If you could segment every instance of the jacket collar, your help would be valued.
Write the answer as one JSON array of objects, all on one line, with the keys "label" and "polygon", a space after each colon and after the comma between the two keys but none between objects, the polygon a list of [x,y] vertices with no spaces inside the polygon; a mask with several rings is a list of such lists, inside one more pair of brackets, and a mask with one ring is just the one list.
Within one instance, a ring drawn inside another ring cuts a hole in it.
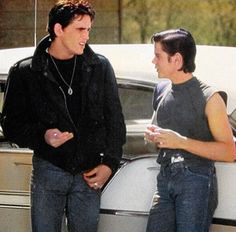
[{"label": "jacket collar", "polygon": [[[31,66],[34,71],[43,71],[48,68],[47,67],[48,65],[47,66],[48,61],[45,55],[45,53],[46,49],[50,47],[51,41],[50,36],[48,35],[41,39],[41,40],[37,46],[34,53],[32,60]],[[95,52],[94,52],[88,44],[86,44],[84,51],[85,52],[81,55],[85,58],[84,59],[83,67],[92,65],[98,63],[99,63],[99,59]]]}]

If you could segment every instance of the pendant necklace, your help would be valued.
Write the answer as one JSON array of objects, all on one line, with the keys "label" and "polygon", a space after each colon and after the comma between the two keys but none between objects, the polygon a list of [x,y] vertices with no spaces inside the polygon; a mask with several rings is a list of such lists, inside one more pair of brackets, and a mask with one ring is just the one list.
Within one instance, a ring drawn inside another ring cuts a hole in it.
[{"label": "pendant necklace", "polygon": [[49,54],[52,61],[61,79],[65,84],[68,88],[68,91],[67,91],[69,95],[72,95],[73,94],[73,90],[71,86],[72,86],[72,84],[74,77],[76,65],[76,55],[74,59],[74,63],[71,79],[70,84],[67,83],[60,72],[55,62],[53,56],[52,58],[51,54]]}]

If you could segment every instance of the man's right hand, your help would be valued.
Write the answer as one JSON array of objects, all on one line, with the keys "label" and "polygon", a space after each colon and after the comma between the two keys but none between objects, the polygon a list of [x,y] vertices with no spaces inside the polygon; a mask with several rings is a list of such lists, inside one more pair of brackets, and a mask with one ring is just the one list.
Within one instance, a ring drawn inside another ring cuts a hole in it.
[{"label": "man's right hand", "polygon": [[74,137],[73,133],[67,132],[62,132],[60,131],[56,128],[52,129],[48,129],[45,133],[44,138],[47,144],[51,145],[52,147],[56,148],[60,146],[66,142]]}]

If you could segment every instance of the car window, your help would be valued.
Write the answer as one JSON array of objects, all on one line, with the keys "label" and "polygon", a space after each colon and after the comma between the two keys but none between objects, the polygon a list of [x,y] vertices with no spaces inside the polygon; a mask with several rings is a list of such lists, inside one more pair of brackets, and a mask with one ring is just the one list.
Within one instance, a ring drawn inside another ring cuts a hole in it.
[{"label": "car window", "polygon": [[119,88],[119,93],[122,106],[122,109],[124,114],[125,120],[131,120],[150,119],[152,116],[153,111],[152,106],[152,93],[153,93],[151,88],[136,88],[128,87],[120,85]]}]

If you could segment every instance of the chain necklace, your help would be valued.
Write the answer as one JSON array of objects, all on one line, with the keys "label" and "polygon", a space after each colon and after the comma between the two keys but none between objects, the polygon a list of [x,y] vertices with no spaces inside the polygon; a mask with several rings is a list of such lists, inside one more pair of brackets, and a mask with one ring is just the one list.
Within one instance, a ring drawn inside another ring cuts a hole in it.
[{"label": "chain necklace", "polygon": [[74,59],[74,63],[71,79],[70,84],[67,83],[60,72],[55,62],[53,56],[52,58],[51,54],[49,54],[52,61],[61,79],[65,84],[68,88],[68,91],[67,91],[69,95],[72,95],[73,94],[73,90],[71,86],[72,86],[72,84],[74,77],[76,65],[76,55]]}]

